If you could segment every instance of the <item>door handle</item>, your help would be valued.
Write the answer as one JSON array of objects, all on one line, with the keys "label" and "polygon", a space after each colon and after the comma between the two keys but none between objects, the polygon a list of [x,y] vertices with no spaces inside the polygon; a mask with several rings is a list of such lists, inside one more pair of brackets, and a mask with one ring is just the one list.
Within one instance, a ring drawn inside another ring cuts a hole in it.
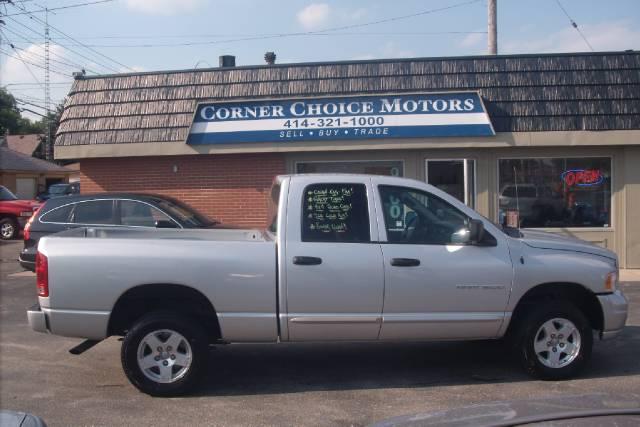
[{"label": "door handle", "polygon": [[416,259],[408,258],[392,258],[391,260],[391,264],[392,266],[405,267],[410,267],[419,266],[420,264],[420,260]]},{"label": "door handle", "polygon": [[294,256],[293,259],[293,264],[300,265],[318,265],[322,263],[322,259],[318,257],[304,256]]}]

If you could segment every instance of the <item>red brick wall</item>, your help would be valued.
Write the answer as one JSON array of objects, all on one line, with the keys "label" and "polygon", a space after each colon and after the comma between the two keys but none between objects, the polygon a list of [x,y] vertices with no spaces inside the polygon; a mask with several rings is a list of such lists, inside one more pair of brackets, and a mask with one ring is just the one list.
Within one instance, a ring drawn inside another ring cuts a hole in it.
[{"label": "red brick wall", "polygon": [[[80,164],[81,182],[81,193],[90,193],[112,191],[143,192],[162,194],[174,197],[193,206],[204,214],[227,223],[250,227],[265,227],[269,190],[274,176],[285,173],[285,162],[283,154],[264,154],[168,156],[87,159],[83,159]],[[178,167],[177,172],[173,171],[174,165]]]}]

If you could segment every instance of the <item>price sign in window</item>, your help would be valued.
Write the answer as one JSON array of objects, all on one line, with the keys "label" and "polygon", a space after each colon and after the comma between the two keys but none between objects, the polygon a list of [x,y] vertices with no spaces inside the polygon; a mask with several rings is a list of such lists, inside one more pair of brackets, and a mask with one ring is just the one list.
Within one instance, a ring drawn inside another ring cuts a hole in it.
[{"label": "price sign in window", "polygon": [[369,218],[365,184],[333,183],[309,185],[305,190],[303,194],[304,199],[302,205],[302,240],[306,242],[335,242],[354,243],[370,241]]}]

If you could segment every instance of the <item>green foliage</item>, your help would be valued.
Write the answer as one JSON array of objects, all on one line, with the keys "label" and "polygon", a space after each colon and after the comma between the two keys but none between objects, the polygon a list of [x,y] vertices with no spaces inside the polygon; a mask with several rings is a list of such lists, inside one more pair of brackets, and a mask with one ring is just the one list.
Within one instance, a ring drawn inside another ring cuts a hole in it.
[{"label": "green foliage", "polygon": [[22,117],[18,108],[15,98],[4,88],[0,88],[0,135],[4,135],[8,129],[11,135],[24,134],[42,133],[46,128],[45,122],[41,120],[34,122],[26,118]]}]

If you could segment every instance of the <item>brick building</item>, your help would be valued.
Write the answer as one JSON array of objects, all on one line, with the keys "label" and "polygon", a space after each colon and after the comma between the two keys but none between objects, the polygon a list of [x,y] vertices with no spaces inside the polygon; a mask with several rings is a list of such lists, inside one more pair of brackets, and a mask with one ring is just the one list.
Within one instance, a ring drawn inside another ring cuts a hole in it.
[{"label": "brick building", "polygon": [[[249,226],[263,226],[266,220],[266,198],[272,178],[277,174],[342,171],[401,175],[429,182],[451,193],[496,222],[505,222],[513,212],[517,193],[518,221],[522,226],[569,234],[612,249],[619,254],[622,266],[640,268],[640,227],[631,217],[640,207],[640,84],[640,53],[634,52],[591,53],[403,59],[251,66],[79,77],[71,89],[56,139],[56,159],[80,159],[82,191],[150,191],[174,196],[223,221]],[[320,138],[320,128],[356,133],[345,118],[367,116],[347,111],[340,123],[338,106],[358,101],[359,105],[392,99],[409,99],[403,106],[413,107],[408,96],[421,96],[425,113],[428,97],[434,110],[447,99],[453,114],[422,116],[388,109],[389,116],[368,115],[375,121],[360,127],[381,132],[370,136]],[[325,126],[315,120],[292,132],[281,108],[294,109],[313,102],[338,123]],[[464,101],[478,94],[480,101],[474,116],[464,114]],[[435,119],[452,120],[447,126],[430,125]],[[411,120],[422,120],[420,128],[405,126]],[[382,126],[382,120],[405,125]],[[237,129],[226,133],[215,129]],[[333,107],[325,97],[332,97]]]}]

